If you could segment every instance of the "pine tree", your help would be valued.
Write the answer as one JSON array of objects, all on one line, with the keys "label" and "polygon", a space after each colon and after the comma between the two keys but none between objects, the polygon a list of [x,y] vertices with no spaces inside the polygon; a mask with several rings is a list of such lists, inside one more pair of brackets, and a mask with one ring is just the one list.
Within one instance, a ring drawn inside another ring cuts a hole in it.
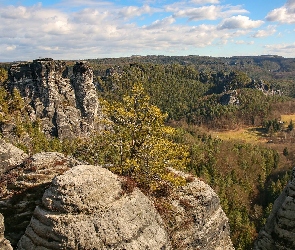
[{"label": "pine tree", "polygon": [[122,103],[117,102],[111,103],[105,103],[107,112],[112,122],[111,126],[113,130],[112,144],[116,149],[118,162],[112,169],[112,170],[120,174],[134,178],[140,184],[152,191],[162,188],[163,185],[178,185],[182,184],[184,180],[175,176],[167,167],[177,168],[184,168],[186,159],[188,155],[186,148],[172,141],[173,136],[177,132],[172,128],[164,125],[167,115],[161,113],[160,109],[149,102],[150,98],[145,92],[142,84],[138,83],[133,86],[130,96],[124,96]]}]

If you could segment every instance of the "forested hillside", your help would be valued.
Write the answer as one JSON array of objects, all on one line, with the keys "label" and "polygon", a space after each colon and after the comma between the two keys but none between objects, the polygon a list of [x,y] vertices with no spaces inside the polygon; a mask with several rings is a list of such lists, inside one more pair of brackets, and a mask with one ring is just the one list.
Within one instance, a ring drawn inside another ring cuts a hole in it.
[{"label": "forested hillside", "polygon": [[[18,91],[8,91],[6,83],[8,66],[3,64],[0,73],[0,119],[3,138],[5,134],[4,128],[13,122],[17,124],[8,139],[30,154],[42,151],[57,151],[65,153],[92,164],[108,164],[114,172],[130,177],[128,186],[137,185],[156,195],[165,195],[171,185],[182,185],[186,180],[173,176],[159,167],[159,162],[166,162],[165,157],[171,159],[169,164],[174,167],[178,165],[207,182],[219,195],[222,206],[230,221],[232,240],[236,249],[251,249],[254,240],[267,217],[277,196],[283,189],[295,160],[294,127],[292,119],[287,123],[281,122],[281,116],[295,114],[294,90],[295,78],[295,60],[274,56],[218,58],[192,56],[180,57],[150,56],[143,57],[136,56],[128,58],[87,60],[94,70],[98,95],[116,133],[94,133],[88,142],[80,138],[65,140],[46,136],[40,132],[40,124],[38,120],[32,122],[27,115],[26,106]],[[256,142],[246,141],[239,139],[223,140],[212,135],[212,131],[230,131],[251,127],[263,140]],[[158,181],[151,181],[149,176],[159,176]],[[66,63],[71,67],[71,61]]]},{"label": "forested hillside", "polygon": [[[152,103],[168,114],[167,122],[178,129],[178,135],[174,139],[188,146],[190,151],[189,171],[203,179],[213,187],[218,193],[224,209],[230,220],[233,241],[236,249],[251,249],[254,240],[260,228],[265,222],[274,201],[281,191],[288,180],[291,169],[294,163],[293,130],[292,125],[279,123],[281,115],[295,114],[293,95],[294,82],[292,65],[294,60],[277,57],[238,58],[230,58],[226,64],[225,59],[189,57],[135,57],[122,59],[107,59],[100,61],[90,61],[96,70],[98,79],[99,93],[103,98],[110,100],[120,100],[123,95],[129,94],[132,84],[137,81],[141,82],[150,96]],[[209,131],[236,130],[245,127],[254,127],[265,140],[272,143],[251,143],[238,140],[225,141],[212,137]],[[283,79],[277,81],[278,75]]]}]

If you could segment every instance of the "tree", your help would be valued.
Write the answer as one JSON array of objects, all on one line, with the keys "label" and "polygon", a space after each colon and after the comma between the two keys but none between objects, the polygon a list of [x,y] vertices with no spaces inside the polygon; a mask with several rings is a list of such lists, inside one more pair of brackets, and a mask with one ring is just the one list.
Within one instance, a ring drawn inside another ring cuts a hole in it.
[{"label": "tree", "polygon": [[8,73],[6,69],[5,71],[5,69],[0,67],[0,85],[1,85],[6,81],[8,77]]},{"label": "tree", "polygon": [[145,186],[151,191],[160,190],[163,186],[172,184],[175,185],[180,185],[184,180],[178,177],[169,170],[168,167],[179,169],[184,167],[188,155],[186,147],[175,143],[172,139],[175,133],[174,129],[164,125],[165,120],[167,116],[161,113],[160,109],[149,102],[150,98],[145,92],[142,84],[138,83],[132,87],[131,94],[123,97],[123,102],[113,102],[112,104],[105,102],[106,110],[112,122],[111,125],[113,132],[112,144],[115,148],[117,153],[117,163],[110,169],[116,172],[133,178],[141,185]]}]

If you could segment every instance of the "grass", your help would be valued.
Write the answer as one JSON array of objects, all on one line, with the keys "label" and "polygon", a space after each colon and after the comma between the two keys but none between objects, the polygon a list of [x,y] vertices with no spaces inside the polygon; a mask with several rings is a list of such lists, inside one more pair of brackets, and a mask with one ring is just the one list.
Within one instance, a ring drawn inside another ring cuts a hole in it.
[{"label": "grass", "polygon": [[281,115],[281,119],[287,126],[289,124],[291,120],[295,122],[295,114],[291,114],[293,115]]},{"label": "grass", "polygon": [[215,131],[211,132],[212,136],[216,138],[220,138],[222,140],[235,140],[242,141],[248,143],[264,143],[268,141],[268,139],[264,133],[262,128],[254,127],[249,127],[247,128],[243,128],[238,130],[230,131]]},{"label": "grass", "polygon": [[[268,142],[269,138],[264,132],[262,128],[258,127],[250,127],[246,128],[242,128],[237,130],[223,131],[210,131],[211,135],[215,138],[219,138],[223,140],[235,140],[242,141],[248,143],[263,143]],[[284,127],[287,128],[291,120],[295,122],[295,114],[290,114],[292,115],[281,115],[281,119],[284,123]]]}]

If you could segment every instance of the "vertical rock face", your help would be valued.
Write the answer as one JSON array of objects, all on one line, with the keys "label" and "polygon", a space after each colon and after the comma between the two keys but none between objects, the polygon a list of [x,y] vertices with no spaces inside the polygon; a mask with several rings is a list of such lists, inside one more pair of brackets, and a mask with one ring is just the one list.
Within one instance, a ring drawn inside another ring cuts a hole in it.
[{"label": "vertical rock face", "polygon": [[35,60],[31,63],[25,63],[13,65],[9,71],[9,87],[11,91],[15,88],[18,89],[28,105],[30,118],[33,120],[37,118],[41,119],[45,133],[58,137],[62,139],[86,134],[98,126],[96,117],[100,117],[100,110],[95,87],[93,83],[93,73],[90,67],[86,64],[82,62],[77,62],[73,69],[73,75],[69,77],[69,70],[65,62],[57,61],[48,58]]},{"label": "vertical rock face", "polygon": [[266,223],[264,227],[260,232],[258,238],[255,243],[254,250],[295,250],[295,168],[293,168],[291,179],[280,196],[277,199],[274,203],[272,211],[268,218]]},{"label": "vertical rock face", "polygon": [[145,249],[170,249],[169,240],[161,218],[148,198],[136,188],[131,192],[124,191],[121,179],[106,169],[96,166],[90,166],[82,165],[73,168],[64,174],[55,178],[52,183],[51,187],[46,190],[42,199],[42,203],[35,210],[29,226],[28,226],[24,235],[18,243],[18,249],[81,249],[126,249],[130,250]]},{"label": "vertical rock face", "polygon": [[4,225],[4,218],[2,214],[0,214],[0,249],[3,250],[11,250],[13,249],[10,244],[10,243],[6,238],[5,240],[4,233],[5,228]]}]

